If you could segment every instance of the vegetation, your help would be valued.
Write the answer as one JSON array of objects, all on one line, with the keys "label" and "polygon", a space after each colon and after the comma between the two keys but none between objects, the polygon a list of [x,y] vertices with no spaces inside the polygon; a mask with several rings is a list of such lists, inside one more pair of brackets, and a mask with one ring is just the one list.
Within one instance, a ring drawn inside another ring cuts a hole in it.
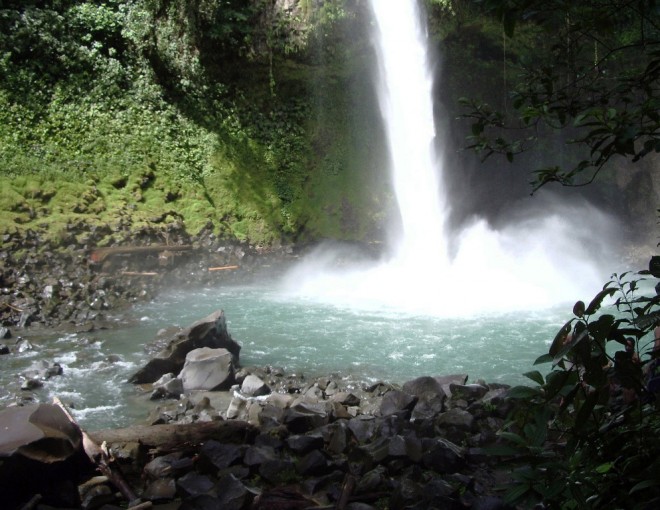
[{"label": "vegetation", "polygon": [[[516,481],[507,494],[509,502],[530,507],[539,503],[545,508],[655,508],[660,502],[660,467],[656,453],[660,450],[659,350],[652,331],[660,322],[660,292],[649,289],[643,271],[641,276],[630,274],[616,275],[588,305],[577,301],[573,317],[558,332],[547,355],[541,356],[536,362],[553,364],[546,376],[537,370],[524,374],[537,385],[514,387],[508,395],[519,401],[501,435],[501,444],[490,452],[511,463]],[[462,99],[472,123],[471,146],[485,156],[501,153],[510,161],[556,133],[568,147],[557,164],[536,168],[533,190],[555,181],[567,187],[589,184],[618,156],[636,162],[660,150],[659,82],[660,72],[660,28],[656,22],[659,7],[655,1],[578,2],[522,0],[504,1],[484,0],[479,6],[502,23],[504,41],[514,43],[514,30],[518,35],[518,51],[511,52],[503,67],[504,74],[515,68],[520,73],[508,82],[509,97],[497,107],[474,97]],[[534,52],[525,51],[520,41],[535,41]],[[613,299],[615,303],[600,313],[604,300]],[[631,351],[621,350],[628,342]]]},{"label": "vegetation", "polygon": [[[491,451],[513,463],[515,484],[507,494],[510,503],[543,503],[549,508],[655,508],[660,501],[660,461],[657,456],[660,446],[660,396],[658,392],[660,352],[654,351],[653,328],[660,319],[660,295],[650,295],[639,288],[644,282],[629,273],[614,277],[587,307],[580,301],[574,307],[575,317],[566,323],[557,334],[548,354],[539,358],[536,363],[552,363],[552,368],[545,377],[538,370],[524,374],[538,385],[534,387],[521,386],[513,388],[508,395],[520,402],[500,436],[504,444]],[[611,296],[616,297],[612,313],[598,313],[603,300]],[[631,342],[637,355],[620,350],[627,340]],[[620,344],[616,354],[610,343]]]},{"label": "vegetation", "polygon": [[[338,1],[319,6],[305,1],[292,11],[277,10],[272,2],[189,0],[139,2],[112,0],[102,3],[74,0],[5,2],[0,12],[0,209],[0,231],[38,230],[53,238],[68,225],[103,223],[137,230],[149,223],[161,229],[179,221],[192,234],[209,225],[219,235],[266,245],[283,237],[295,240],[321,236],[359,237],[372,225],[378,199],[364,201],[354,190],[362,188],[364,178],[356,168],[368,157],[363,148],[371,144],[360,125],[374,116],[361,107],[354,118],[347,112],[356,106],[346,96],[346,80],[356,80],[344,66],[343,34],[356,20]],[[313,116],[318,101],[335,105],[332,116]],[[376,172],[377,160],[364,167]]]},{"label": "vegetation", "polygon": [[660,153],[660,101],[658,84],[660,80],[660,25],[656,22],[660,7],[655,0],[632,2],[624,0],[579,2],[524,0],[485,0],[481,3],[486,11],[501,21],[506,41],[514,36],[514,31],[536,31],[534,51],[515,54],[508,64],[519,74],[511,84],[510,101],[503,106],[514,108],[511,114],[473,98],[464,98],[463,102],[469,111],[465,115],[472,120],[472,147],[487,156],[497,153],[504,154],[509,161],[553,132],[568,134],[565,144],[572,146],[571,155],[559,164],[536,169],[534,189],[553,181],[568,186],[580,186],[591,183],[608,162],[619,155],[637,162],[651,153]]}]

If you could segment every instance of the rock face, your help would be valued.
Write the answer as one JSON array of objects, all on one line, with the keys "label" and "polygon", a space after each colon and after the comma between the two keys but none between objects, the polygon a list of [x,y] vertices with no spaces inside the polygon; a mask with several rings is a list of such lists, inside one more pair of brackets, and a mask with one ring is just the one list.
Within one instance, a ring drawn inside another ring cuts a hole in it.
[{"label": "rock face", "polygon": [[74,482],[82,471],[90,468],[85,463],[81,448],[82,440],[80,430],[70,422],[67,416],[58,406],[50,404],[42,404],[19,407],[11,407],[0,411],[0,490],[3,508],[20,508],[35,494],[41,494],[41,503],[58,507],[77,507],[79,503],[78,489]]},{"label": "rock face", "polygon": [[183,367],[189,352],[196,349],[205,347],[215,349],[225,349],[231,354],[233,363],[236,367],[239,361],[240,345],[232,339],[227,330],[225,317],[223,310],[218,310],[169,338],[166,343],[166,347],[130,378],[129,382],[137,384],[152,383],[167,373],[179,374]]},{"label": "rock face", "polygon": [[232,354],[225,348],[215,349],[205,347],[192,350],[187,354],[183,368],[179,376],[182,382],[184,392],[195,390],[216,390],[227,389],[234,383],[234,368],[232,360]]},{"label": "rock face", "polygon": [[75,453],[80,445],[81,437],[80,432],[70,421],[62,410],[58,406],[50,404],[41,404],[18,407],[11,407],[0,411],[0,429],[2,433],[0,437],[0,458],[18,454],[30,459],[51,463],[65,460]]}]

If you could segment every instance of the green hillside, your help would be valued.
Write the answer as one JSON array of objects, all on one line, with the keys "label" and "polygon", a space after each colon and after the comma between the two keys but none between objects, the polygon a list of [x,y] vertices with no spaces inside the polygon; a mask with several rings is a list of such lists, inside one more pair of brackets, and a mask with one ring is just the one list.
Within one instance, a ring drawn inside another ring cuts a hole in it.
[{"label": "green hillside", "polygon": [[297,241],[321,237],[360,238],[371,237],[385,198],[378,174],[382,149],[370,126],[378,125],[371,84],[362,69],[369,56],[368,40],[344,44],[359,20],[359,11],[347,12],[339,1],[313,10],[301,1],[293,11],[280,11],[264,2],[125,2],[13,2],[0,12],[0,181],[0,232],[33,230],[55,239],[72,224],[102,224],[138,230],[145,225],[166,229],[169,223],[180,222],[190,234],[211,226],[218,235],[265,245],[279,239]]}]

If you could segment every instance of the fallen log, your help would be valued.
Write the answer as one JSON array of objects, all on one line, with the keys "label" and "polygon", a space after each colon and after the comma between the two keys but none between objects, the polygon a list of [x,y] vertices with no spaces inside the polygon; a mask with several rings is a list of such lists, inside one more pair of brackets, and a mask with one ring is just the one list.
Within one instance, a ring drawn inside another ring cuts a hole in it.
[{"label": "fallen log", "polygon": [[100,248],[92,250],[90,254],[90,258],[92,261],[97,263],[102,262],[109,256],[119,254],[134,254],[160,252],[167,251],[172,252],[192,250],[192,245],[175,245],[171,246],[167,245],[151,245],[149,246],[123,246]]},{"label": "fallen log", "polygon": [[336,506],[336,510],[346,510],[350,498],[355,489],[356,485],[356,478],[348,473],[345,477],[342,487],[340,498],[338,500]]},{"label": "fallen log", "polygon": [[208,268],[208,271],[215,271],[230,270],[237,269],[240,267],[237,265],[230,265],[232,266],[228,266],[214,267]]},{"label": "fallen log", "polygon": [[198,445],[212,439],[225,443],[241,444],[252,442],[257,433],[257,429],[244,421],[224,421],[198,422],[184,424],[139,425],[121,429],[107,429],[88,433],[95,442],[111,444],[138,443],[159,453],[178,450],[184,448]]},{"label": "fallen log", "polygon": [[23,313],[24,310],[14,306],[8,303],[2,303],[2,304],[10,309],[20,313]]},{"label": "fallen log", "polygon": [[90,461],[96,465],[101,473],[106,476],[121,493],[128,502],[130,507],[142,503],[138,499],[135,493],[123,476],[120,471],[111,465],[111,460],[106,448],[100,446],[77,423],[72,415],[63,403],[56,396],[53,403],[62,409],[69,419],[81,432],[83,449]]}]

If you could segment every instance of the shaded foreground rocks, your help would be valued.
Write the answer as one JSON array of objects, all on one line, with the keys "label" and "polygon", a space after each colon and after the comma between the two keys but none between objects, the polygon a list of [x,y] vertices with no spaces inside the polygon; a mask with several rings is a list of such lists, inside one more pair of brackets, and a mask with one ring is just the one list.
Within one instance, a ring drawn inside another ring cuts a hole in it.
[{"label": "shaded foreground rocks", "polygon": [[65,413],[57,406],[49,403],[29,406],[8,408],[0,411],[0,505],[4,508],[20,508],[35,497],[44,503],[55,506],[73,508],[81,504],[76,481],[93,472],[82,451],[82,437],[79,429],[71,423]]},{"label": "shaded foreground rocks", "polygon": [[[379,383],[367,387],[338,376],[309,379],[271,367],[259,368],[238,368],[231,391],[192,391],[177,400],[163,402],[149,425],[88,433],[94,442],[107,445],[110,454],[139,499],[131,502],[170,510],[229,509],[233,510],[331,508],[362,510],[381,508],[396,509],[494,509],[507,507],[498,496],[498,487],[507,475],[490,462],[483,448],[498,441],[496,434],[511,406],[505,386],[485,383],[467,384],[467,375],[417,378],[401,386]],[[32,508],[124,508],[126,503],[107,479],[94,476],[87,465],[86,477],[63,464],[58,479],[78,483],[77,501],[44,498]],[[22,492],[12,500],[24,504],[37,494]]]},{"label": "shaded foreground rocks", "polygon": [[[512,405],[506,398],[506,386],[486,383],[466,384],[468,376],[424,377],[409,381],[401,387],[380,383],[364,387],[337,376],[308,380],[302,375],[287,375],[277,368],[240,368],[232,393],[204,392],[190,393],[172,406],[164,405],[152,417],[153,423],[178,423],[228,420],[246,422],[254,428],[241,444],[210,439],[198,448],[160,449],[151,462],[159,465],[176,459],[177,469],[153,474],[145,486],[145,494],[155,494],[157,487],[166,487],[159,495],[164,499],[181,501],[179,508],[225,508],[248,509],[306,508],[400,509],[506,508],[497,491],[506,474],[490,463],[484,448],[497,442],[497,433]],[[132,458],[127,465],[139,475],[140,465]],[[96,437],[101,441],[105,433],[100,431]],[[171,496],[171,486],[178,487]],[[121,451],[122,446],[110,441]]]}]

